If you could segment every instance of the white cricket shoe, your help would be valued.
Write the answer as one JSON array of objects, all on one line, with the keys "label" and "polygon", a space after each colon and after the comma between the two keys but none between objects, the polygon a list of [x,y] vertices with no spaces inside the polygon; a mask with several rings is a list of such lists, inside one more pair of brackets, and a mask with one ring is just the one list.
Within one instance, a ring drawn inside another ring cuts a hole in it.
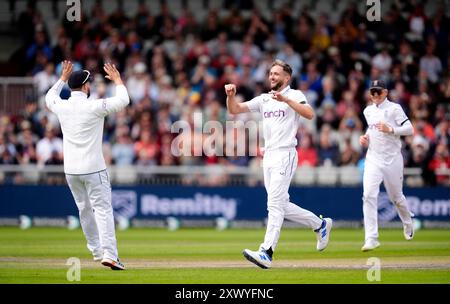
[{"label": "white cricket shoe", "polygon": [[268,269],[271,268],[272,259],[264,250],[254,251],[247,249],[246,248],[243,252],[244,257],[249,261],[264,269]]},{"label": "white cricket shoe", "polygon": [[101,264],[107,267],[109,267],[113,270],[125,270],[125,266],[121,263],[119,259],[115,260],[107,258],[103,258],[101,262]]},{"label": "white cricket shoe", "polygon": [[380,246],[380,242],[378,240],[374,239],[367,239],[361,249],[364,253],[365,252],[376,249],[377,248]]},{"label": "white cricket shoe", "polygon": [[316,249],[319,251],[323,251],[327,246],[329,242],[329,239],[332,226],[332,219],[330,218],[324,218],[323,221],[322,227],[317,230],[315,230],[317,239],[317,244]]},{"label": "white cricket shoe", "polygon": [[409,224],[404,224],[403,227],[403,231],[405,239],[408,240],[408,241],[413,239],[414,235],[414,227],[413,223]]}]

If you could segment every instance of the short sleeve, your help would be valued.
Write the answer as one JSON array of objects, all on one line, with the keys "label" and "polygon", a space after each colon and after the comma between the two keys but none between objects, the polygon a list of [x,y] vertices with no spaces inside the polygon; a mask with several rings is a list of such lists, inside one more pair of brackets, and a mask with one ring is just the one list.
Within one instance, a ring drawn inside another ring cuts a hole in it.
[{"label": "short sleeve", "polygon": [[409,118],[408,118],[400,105],[397,105],[394,111],[394,119],[396,123],[398,126],[402,126],[405,122],[409,120]]},{"label": "short sleeve", "polygon": [[255,97],[249,101],[245,102],[245,103],[248,107],[251,112],[260,112],[260,109],[262,98],[261,96],[256,96],[258,97]]},{"label": "short sleeve", "polygon": [[294,100],[295,101],[302,104],[308,104],[306,97],[301,91],[297,90],[295,90],[292,97]]}]

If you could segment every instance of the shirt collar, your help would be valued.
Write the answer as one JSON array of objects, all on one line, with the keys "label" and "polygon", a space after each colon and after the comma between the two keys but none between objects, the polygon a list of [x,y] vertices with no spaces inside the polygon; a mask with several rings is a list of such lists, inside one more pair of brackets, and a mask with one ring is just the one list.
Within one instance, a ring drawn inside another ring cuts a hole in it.
[{"label": "shirt collar", "polygon": [[388,104],[388,100],[387,97],[383,100],[383,103],[382,101],[379,105],[375,105],[378,107],[376,108],[382,108]]},{"label": "shirt collar", "polygon": [[288,86],[287,86],[279,93],[283,94],[289,90],[290,88],[289,84]]},{"label": "shirt collar", "polygon": [[81,91],[72,91],[71,93],[71,97],[82,97],[87,98],[87,94]]}]

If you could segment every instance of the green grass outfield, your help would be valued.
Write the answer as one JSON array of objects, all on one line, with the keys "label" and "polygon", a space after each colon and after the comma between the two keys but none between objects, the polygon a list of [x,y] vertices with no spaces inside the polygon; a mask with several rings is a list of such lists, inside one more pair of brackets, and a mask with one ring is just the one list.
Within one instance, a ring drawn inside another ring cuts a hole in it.
[{"label": "green grass outfield", "polygon": [[[120,257],[128,269],[121,272],[110,270],[93,261],[85,246],[85,240],[80,229],[72,231],[62,228],[32,228],[28,230],[21,230],[17,228],[3,227],[0,231],[0,283],[75,283],[67,281],[66,274],[69,267],[65,264],[69,257],[78,257],[81,261],[81,281],[76,283],[176,283],[180,284],[199,283],[293,283],[450,283],[450,230],[419,230],[412,242],[404,241],[401,229],[385,229],[380,231],[381,247],[374,251],[365,253],[361,252],[363,229],[336,229],[332,230],[330,246],[323,252],[318,252],[314,249],[316,244],[314,232],[304,229],[283,229],[273,264],[273,269],[263,270],[246,261],[241,254],[244,248],[257,249],[263,237],[264,229],[233,229],[222,231],[211,229],[182,229],[177,231],[137,228],[117,232]],[[381,282],[371,282],[367,281],[367,260],[371,257],[378,257],[381,263]]]}]

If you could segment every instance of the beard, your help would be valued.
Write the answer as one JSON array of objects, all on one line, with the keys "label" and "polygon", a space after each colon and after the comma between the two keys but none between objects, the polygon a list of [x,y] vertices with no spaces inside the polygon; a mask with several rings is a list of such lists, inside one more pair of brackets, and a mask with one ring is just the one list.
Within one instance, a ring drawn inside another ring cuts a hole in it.
[{"label": "beard", "polygon": [[271,87],[271,90],[276,91],[278,91],[281,87],[283,85],[282,81],[280,81],[276,83]]}]

